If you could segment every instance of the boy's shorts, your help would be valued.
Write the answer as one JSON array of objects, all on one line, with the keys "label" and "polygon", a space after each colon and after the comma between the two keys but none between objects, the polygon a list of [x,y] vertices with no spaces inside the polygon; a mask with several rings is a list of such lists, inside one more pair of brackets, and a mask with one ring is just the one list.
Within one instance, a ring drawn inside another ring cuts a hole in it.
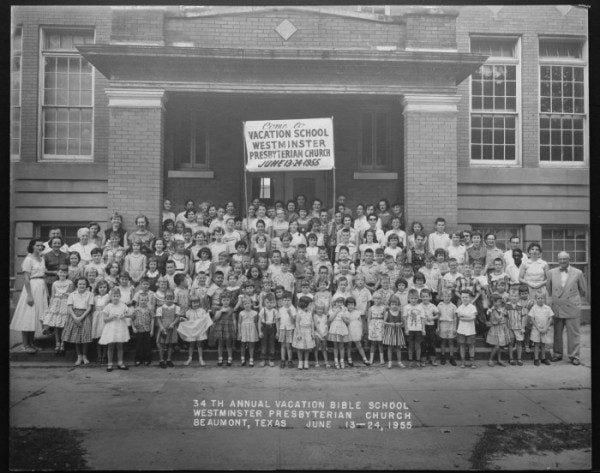
[{"label": "boy's shorts", "polygon": [[423,335],[421,331],[409,331],[408,336],[408,341],[410,342],[421,343],[423,339]]},{"label": "boy's shorts", "polygon": [[471,335],[469,335],[457,334],[457,342],[460,344],[465,344],[470,345],[475,343],[475,334]]}]

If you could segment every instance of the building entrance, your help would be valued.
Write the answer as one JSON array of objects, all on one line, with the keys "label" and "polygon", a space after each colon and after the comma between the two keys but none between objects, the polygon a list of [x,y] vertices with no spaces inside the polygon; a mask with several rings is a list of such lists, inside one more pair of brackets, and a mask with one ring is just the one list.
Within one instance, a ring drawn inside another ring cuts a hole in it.
[{"label": "building entrance", "polygon": [[332,191],[328,186],[328,182],[332,179],[326,175],[331,173],[331,171],[320,171],[300,172],[285,172],[258,174],[254,173],[248,175],[248,193],[249,200],[259,198],[267,203],[271,204],[278,200],[285,202],[289,200],[293,200],[300,194],[306,195],[306,199],[309,204],[316,198],[320,199],[323,203],[325,207],[329,208],[329,202],[333,200]]}]

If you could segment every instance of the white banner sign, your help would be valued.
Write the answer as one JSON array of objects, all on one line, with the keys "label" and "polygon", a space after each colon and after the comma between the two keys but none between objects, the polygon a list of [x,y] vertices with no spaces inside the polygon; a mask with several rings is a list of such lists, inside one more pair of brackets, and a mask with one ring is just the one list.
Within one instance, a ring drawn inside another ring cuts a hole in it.
[{"label": "white banner sign", "polygon": [[318,118],[312,119],[249,121],[244,123],[244,132],[247,154],[246,170],[250,172],[294,171],[329,170],[334,169],[334,152],[333,123],[332,118]]}]

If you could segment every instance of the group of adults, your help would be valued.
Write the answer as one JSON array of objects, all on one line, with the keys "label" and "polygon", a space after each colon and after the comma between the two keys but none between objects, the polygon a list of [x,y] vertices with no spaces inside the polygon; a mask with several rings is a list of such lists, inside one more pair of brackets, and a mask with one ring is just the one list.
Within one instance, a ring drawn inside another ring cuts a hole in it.
[{"label": "group of adults", "polygon": [[[425,236],[421,222],[412,222],[409,235],[399,228],[404,226],[401,203],[390,204],[382,198],[377,205],[357,205],[354,213],[346,205],[345,196],[340,195],[334,208],[324,210],[322,201],[316,198],[310,206],[305,196],[300,195],[286,203],[276,201],[270,210],[285,212],[287,221],[297,218],[299,209],[305,209],[309,218],[326,218],[364,234],[369,229],[379,237],[385,238],[384,230],[396,227],[402,236],[400,243],[410,251],[426,245],[432,255],[438,247],[444,248],[449,256],[461,254],[464,259],[458,263],[481,261],[485,267],[492,267],[494,259],[501,258],[512,281],[527,284],[531,291],[546,291],[551,298],[554,315],[554,362],[563,358],[563,331],[567,331],[567,355],[574,364],[579,365],[581,304],[587,293],[585,279],[582,272],[570,264],[570,256],[566,251],[558,254],[558,267],[551,269],[541,257],[543,248],[537,243],[530,243],[526,254],[521,250],[519,237],[513,236],[510,240],[510,249],[503,251],[497,247],[495,235],[491,233],[484,236],[476,232],[466,231],[449,235],[444,232],[445,220],[437,218],[435,232]],[[135,241],[140,242],[144,253],[152,254],[155,237],[148,229],[149,222],[146,216],[138,215],[134,221],[136,229],[128,234],[124,228],[121,215],[115,213],[111,216],[109,228],[102,232],[99,223],[93,222],[77,231],[78,242],[68,247],[65,243],[59,228],[51,229],[48,240],[32,239],[28,247],[28,254],[23,263],[23,289],[9,328],[23,333],[23,350],[35,353],[34,336],[41,334],[41,317],[47,308],[49,289],[56,278],[59,265],[68,263],[69,252],[78,252],[84,265],[91,260],[91,251],[97,247],[103,247],[112,234],[119,234],[119,244],[127,249]],[[204,202],[196,209],[193,200],[186,201],[184,210],[176,215],[171,210],[171,203],[167,199],[161,220],[183,221],[189,224],[191,218],[201,214],[210,223],[235,215],[235,207],[232,201],[221,207]],[[248,232],[256,229],[251,225],[261,217],[266,218],[267,206],[258,199],[254,199],[244,220],[244,227]]]}]

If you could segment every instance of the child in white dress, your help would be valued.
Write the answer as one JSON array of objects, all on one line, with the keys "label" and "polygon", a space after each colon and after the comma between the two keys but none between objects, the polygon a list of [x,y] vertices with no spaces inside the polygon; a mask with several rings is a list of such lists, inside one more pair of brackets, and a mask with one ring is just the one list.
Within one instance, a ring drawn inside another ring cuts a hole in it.
[{"label": "child in white dress", "polygon": [[333,341],[334,347],[333,351],[334,355],[334,365],[336,369],[343,368],[345,367],[344,360],[344,345],[348,340],[348,324],[347,311],[344,305],[344,298],[340,296],[333,300],[333,305],[329,312],[329,316],[328,318],[330,325],[328,339]]},{"label": "child in white dress", "polygon": [[316,305],[314,310],[313,319],[315,330],[315,346],[314,350],[315,362],[315,367],[319,367],[318,356],[319,349],[321,350],[326,369],[330,367],[327,357],[327,340],[328,336],[327,307],[324,305]]},{"label": "child in white dress", "polygon": [[312,302],[310,298],[303,296],[298,300],[298,307],[295,324],[294,335],[292,346],[298,350],[298,369],[308,369],[309,365],[308,359],[311,349],[315,348],[314,333],[314,326],[311,312],[309,308]]},{"label": "child in white dress", "polygon": [[363,348],[361,342],[363,334],[363,320],[361,311],[356,308],[356,300],[352,296],[347,298],[345,304],[348,312],[347,316],[349,321],[348,326],[349,335],[348,336],[347,354],[348,366],[354,367],[351,353],[352,343],[354,343],[357,350],[362,358],[363,362],[367,367],[371,364],[367,359]]},{"label": "child in white dress", "polygon": [[246,344],[248,345],[249,357],[248,367],[254,367],[254,353],[255,343],[259,340],[257,327],[258,313],[252,309],[253,304],[251,298],[243,295],[243,310],[239,312],[238,320],[238,324],[241,342],[241,365],[246,366],[245,353]]},{"label": "child in white dress", "polygon": [[553,313],[551,308],[545,304],[546,300],[546,294],[542,291],[535,292],[535,305],[529,310],[529,317],[532,323],[530,339],[534,344],[534,365],[539,367],[540,361],[546,365],[550,365],[550,355],[546,348],[547,344],[552,344],[554,337],[552,323],[553,325]]},{"label": "child in white dress", "polygon": [[128,342],[130,337],[126,318],[130,318],[127,307],[120,299],[121,293],[120,289],[115,287],[110,291],[111,302],[104,307],[103,311],[105,323],[100,339],[98,343],[102,345],[108,345],[107,366],[107,373],[113,370],[113,356],[115,345],[117,349],[117,368],[123,370],[129,370],[123,361],[123,343]]},{"label": "child in white dress", "polygon": [[208,330],[213,324],[209,314],[205,309],[201,307],[201,299],[198,293],[192,293],[189,300],[190,307],[185,314],[187,320],[180,322],[177,331],[182,339],[189,343],[188,350],[188,358],[184,365],[188,366],[192,360],[194,348],[197,348],[200,366],[205,366],[202,350],[202,342],[208,338]]},{"label": "child in white dress", "polygon": [[104,363],[107,356],[107,346],[98,344],[98,342],[102,335],[105,323],[103,310],[106,305],[111,301],[111,297],[109,293],[109,286],[108,282],[104,280],[100,280],[97,284],[94,293],[94,311],[92,317],[92,339],[97,341],[96,342],[97,363],[100,364]]}]

